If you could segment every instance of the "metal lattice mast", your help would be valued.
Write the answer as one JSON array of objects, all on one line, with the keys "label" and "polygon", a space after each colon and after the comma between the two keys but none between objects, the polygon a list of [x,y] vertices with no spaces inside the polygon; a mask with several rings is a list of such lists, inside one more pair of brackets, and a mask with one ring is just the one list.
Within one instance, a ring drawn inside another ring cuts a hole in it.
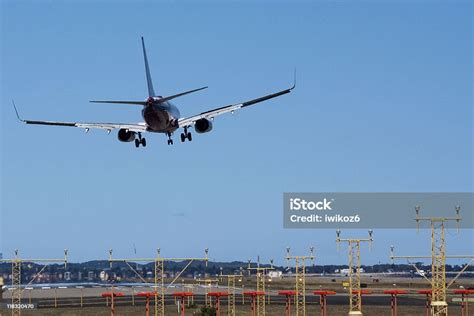
[{"label": "metal lattice mast", "polygon": [[211,292],[212,292],[212,285],[214,281],[216,287],[218,287],[218,285],[219,279],[210,279],[212,278],[200,279],[200,277],[197,281],[197,285],[201,285],[202,282],[204,284],[205,294],[205,306],[213,307],[212,306],[212,297],[207,294]]},{"label": "metal lattice mast", "polygon": [[232,276],[228,276],[228,281],[227,285],[228,289],[228,315],[231,316],[235,316],[235,282],[236,276],[234,275],[230,275]]},{"label": "metal lattice mast", "polygon": [[369,248],[373,240],[372,236],[373,232],[372,230],[368,230],[369,238],[361,239],[341,239],[340,236],[341,230],[336,231],[337,236],[336,241],[339,246],[340,242],[348,242],[349,276],[349,288],[350,306],[348,315],[362,315],[362,303],[361,299],[360,276],[360,242],[369,242]]},{"label": "metal lattice mast", "polygon": [[256,270],[257,288],[257,292],[256,299],[257,297],[256,316],[265,316],[265,307],[266,303],[265,292],[265,280],[266,274],[268,270],[273,270],[273,260],[269,260],[271,261],[270,267],[260,267],[260,263],[258,259],[257,263],[257,267],[251,267],[250,264],[250,259],[248,269],[249,270]]},{"label": "metal lattice mast", "polygon": [[21,309],[19,308],[21,304],[21,261],[18,256],[18,250],[15,250],[15,258],[12,262],[12,282],[13,290],[11,300],[13,305],[12,314],[13,315],[15,316],[20,315]]},{"label": "metal lattice mast", "polygon": [[230,274],[232,275],[224,275],[223,273],[223,269],[221,266],[220,271],[220,278],[224,278],[223,277],[227,278],[227,284],[228,294],[227,298],[228,306],[227,312],[228,316],[235,316],[236,314],[235,301],[235,292],[236,288],[235,286],[236,276],[241,277],[243,276],[242,271],[242,266],[240,269],[240,275]]},{"label": "metal lattice mast", "polygon": [[438,221],[431,220],[432,242],[432,303],[431,303],[433,315],[447,315],[448,313],[446,299],[446,281],[445,264],[446,260],[445,241],[445,233],[444,220]]},{"label": "metal lattice mast", "polygon": [[[472,255],[462,256],[450,256],[446,255],[445,224],[449,221],[456,221],[459,229],[459,222],[461,221],[459,205],[455,207],[456,215],[455,217],[420,217],[419,213],[420,209],[420,205],[415,207],[416,215],[417,231],[419,228],[419,223],[422,221],[426,221],[430,222],[431,228],[431,256],[394,256],[394,247],[391,246],[391,260],[398,259],[432,259],[432,276],[431,280],[425,277],[431,284],[432,289],[431,310],[431,314],[434,316],[444,316],[448,315],[448,307],[446,297],[446,290],[459,276],[469,265],[469,263],[458,273],[448,286],[446,286],[446,277],[445,264],[447,258],[474,258]],[[419,272],[417,265],[412,264],[417,271]]]},{"label": "metal lattice mast", "polygon": [[157,250],[157,256],[154,258],[137,258],[117,259],[113,259],[112,256],[113,250],[109,248],[109,262],[111,268],[113,262],[122,262],[126,263],[131,270],[140,278],[142,282],[147,283],[145,279],[130,265],[130,262],[154,262],[154,284],[155,310],[155,316],[165,316],[165,298],[164,275],[164,265],[165,261],[173,261],[178,262],[185,261],[189,261],[180,273],[174,278],[170,284],[171,286],[178,278],[193,261],[205,261],[207,266],[208,258],[208,248],[205,249],[205,258],[164,258],[160,256],[160,247]]},{"label": "metal lattice mast", "polygon": [[349,247],[348,246],[349,256],[349,279],[350,311],[354,314],[359,314],[356,312],[361,312],[362,308],[361,302],[360,279],[360,243],[358,240],[348,241]]},{"label": "metal lattice mast", "polygon": [[287,247],[287,254],[286,258],[289,266],[289,260],[295,260],[295,274],[296,278],[295,282],[296,298],[295,296],[296,312],[296,316],[306,316],[305,304],[306,305],[305,297],[306,299],[305,284],[306,260],[309,259],[314,263],[314,247],[310,247],[310,256],[290,256],[290,247]]},{"label": "metal lattice mast", "polygon": [[157,259],[154,264],[154,280],[155,288],[154,292],[155,306],[155,315],[165,315],[165,311],[164,288],[164,260],[158,260],[160,255],[159,254],[159,248],[158,250],[158,255]]},{"label": "metal lattice mast", "polygon": [[[17,248],[14,252],[16,256],[12,259],[0,259],[0,263],[6,262],[10,262],[12,265],[12,284],[13,288],[11,302],[12,300],[12,316],[21,316],[21,299],[22,295],[21,282],[21,278],[22,262],[31,262],[40,263],[38,262],[50,263],[59,262],[64,263],[65,270],[67,266],[67,257],[68,251],[66,248],[64,251],[64,259],[21,259],[19,256],[19,252]],[[49,264],[45,264],[41,270],[30,280],[27,286],[34,282],[37,277]]]},{"label": "metal lattice mast", "polygon": [[303,259],[300,266],[300,259],[296,259],[295,268],[296,268],[295,272],[296,276],[296,315],[305,315],[305,295],[306,297],[305,288],[305,263]]},{"label": "metal lattice mast", "polygon": [[[265,307],[266,303],[265,299],[265,295],[257,295],[257,315],[260,316],[265,315]],[[257,292],[265,292],[265,272],[263,271],[258,271],[257,274]]]}]

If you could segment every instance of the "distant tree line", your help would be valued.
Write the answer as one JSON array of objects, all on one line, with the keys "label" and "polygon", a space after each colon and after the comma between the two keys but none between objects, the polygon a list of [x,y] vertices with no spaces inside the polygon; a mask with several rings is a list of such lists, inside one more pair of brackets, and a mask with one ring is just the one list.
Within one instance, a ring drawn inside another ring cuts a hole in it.
[{"label": "distant tree line", "polygon": [[[42,274],[50,274],[51,280],[56,282],[79,281],[100,281],[99,277],[101,272],[105,271],[114,279],[129,280],[139,278],[126,263],[116,262],[110,267],[109,261],[103,260],[80,263],[69,263],[65,271],[64,265],[58,264],[48,265],[42,272]],[[209,262],[207,265],[203,262],[192,262],[191,264],[182,275],[184,277],[193,277],[218,276],[221,272],[224,274],[247,274],[247,263],[238,261],[228,262]],[[361,266],[365,273],[410,272],[414,272],[414,267],[407,264],[377,264],[373,265],[365,265]],[[307,273],[321,274],[321,275],[334,273],[338,270],[347,269],[348,265],[307,265]],[[22,280],[30,280],[34,275],[40,272],[43,266],[33,263],[24,263],[22,266]],[[145,264],[141,264],[129,263],[143,278],[154,276],[154,262]],[[169,275],[175,275],[181,271],[186,266],[187,262],[165,262],[165,273]],[[8,281],[11,271],[11,264],[3,262],[0,266],[0,276]],[[460,271],[464,265],[446,265],[446,272],[453,272]],[[279,270],[285,273],[293,273],[295,268],[282,266],[275,266],[275,270]],[[431,266],[420,262],[416,264],[419,269],[426,271],[431,271]],[[465,271],[474,272],[474,266],[470,265]],[[66,272],[68,272],[69,277],[66,277]]]}]

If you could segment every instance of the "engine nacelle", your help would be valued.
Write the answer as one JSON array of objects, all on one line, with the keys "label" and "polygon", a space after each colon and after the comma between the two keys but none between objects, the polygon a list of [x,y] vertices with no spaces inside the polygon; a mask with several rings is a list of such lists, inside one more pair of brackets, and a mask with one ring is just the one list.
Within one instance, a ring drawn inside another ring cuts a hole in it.
[{"label": "engine nacelle", "polygon": [[194,128],[197,133],[206,133],[211,131],[213,127],[212,122],[212,121],[205,118],[204,118],[197,120],[195,123]]},{"label": "engine nacelle", "polygon": [[118,139],[122,142],[130,142],[134,141],[136,137],[136,133],[132,131],[130,131],[126,129],[120,129],[118,132]]}]

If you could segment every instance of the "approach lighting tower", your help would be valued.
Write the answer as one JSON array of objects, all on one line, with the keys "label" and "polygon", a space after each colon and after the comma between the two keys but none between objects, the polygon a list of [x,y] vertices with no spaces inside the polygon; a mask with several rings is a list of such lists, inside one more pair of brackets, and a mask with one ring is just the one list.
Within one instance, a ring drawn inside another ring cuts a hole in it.
[{"label": "approach lighting tower", "polygon": [[0,259],[0,263],[12,263],[12,283],[13,289],[11,298],[12,304],[12,316],[16,316],[21,314],[21,299],[22,295],[21,284],[21,269],[22,263],[28,262],[33,263],[45,263],[38,273],[36,273],[30,281],[25,287],[25,288],[29,286],[46,268],[50,263],[64,263],[64,268],[67,269],[67,259],[68,251],[66,248],[64,251],[64,258],[60,259],[21,259],[19,256],[19,252],[17,248],[14,252],[16,256],[12,259]]},{"label": "approach lighting tower", "polygon": [[238,275],[232,274],[228,275],[224,275],[223,273],[223,269],[221,266],[220,271],[219,279],[220,278],[227,278],[227,284],[228,294],[227,298],[228,308],[228,316],[234,316],[236,315],[235,304],[235,289],[236,291],[235,282],[237,277],[239,277],[239,279],[243,277],[242,268],[241,266],[240,270],[240,274]]},{"label": "approach lighting tower", "polygon": [[117,259],[113,259],[112,256],[113,250],[109,249],[109,262],[111,268],[113,262],[123,262],[145,283],[147,283],[145,279],[136,271],[130,263],[145,262],[154,262],[154,282],[155,304],[155,316],[165,316],[164,277],[164,265],[165,261],[172,262],[170,261],[177,262],[189,261],[182,270],[172,281],[170,284],[171,286],[191,264],[194,261],[205,261],[207,267],[208,257],[208,248],[205,249],[205,258],[165,258],[160,256],[160,247],[157,250],[157,256],[154,258],[137,258]]},{"label": "approach lighting tower", "polygon": [[305,299],[306,295],[305,288],[305,284],[306,260],[310,260],[314,266],[314,247],[310,247],[310,256],[290,256],[290,247],[286,247],[287,253],[286,257],[288,268],[290,260],[295,260],[295,269],[296,281],[295,286],[296,294],[295,298],[296,310],[296,316],[306,316],[305,305]]},{"label": "approach lighting tower", "polygon": [[[265,293],[265,278],[268,271],[274,269],[273,264],[273,259],[270,260],[270,266],[266,267],[260,266],[260,261],[258,258],[256,267],[251,267],[251,262],[252,261],[248,260],[248,271],[256,270],[257,288],[256,293]],[[257,316],[265,316],[265,295],[257,295],[256,302],[257,300],[256,313]]]},{"label": "approach lighting tower", "polygon": [[360,276],[360,246],[361,242],[368,242],[370,248],[373,241],[372,235],[374,231],[370,230],[368,231],[369,237],[364,239],[344,239],[340,238],[341,230],[336,231],[337,236],[336,241],[339,248],[340,242],[346,242],[348,246],[349,268],[348,266],[349,274],[349,285],[350,307],[348,315],[362,315],[362,303],[361,299]]},{"label": "approach lighting tower", "polygon": [[[432,276],[430,280],[425,277],[431,284],[432,289],[431,304],[431,314],[434,316],[448,315],[448,307],[446,297],[446,291],[449,286],[452,285],[462,272],[464,272],[473,260],[474,256],[470,255],[464,256],[446,256],[445,229],[448,221],[456,221],[458,230],[461,219],[460,212],[460,206],[455,206],[456,216],[452,217],[421,217],[419,213],[420,211],[420,206],[415,206],[416,216],[417,230],[419,230],[419,223],[422,221],[426,221],[430,222],[431,230],[431,256],[394,256],[394,247],[391,245],[391,259],[407,259],[410,264],[410,259],[427,259],[431,258],[432,262],[431,274]],[[472,258],[470,260],[448,285],[446,285],[446,275],[445,266],[447,258],[455,258],[459,259],[464,258]],[[417,271],[419,271],[416,265],[412,264]]]},{"label": "approach lighting tower", "polygon": [[214,279],[210,278],[200,279],[200,278],[196,280],[198,285],[204,284],[205,294],[205,306],[213,307],[212,306],[212,297],[210,297],[209,298],[208,293],[212,291],[212,284],[214,283],[216,288],[218,288],[218,282],[221,281],[217,278]]}]

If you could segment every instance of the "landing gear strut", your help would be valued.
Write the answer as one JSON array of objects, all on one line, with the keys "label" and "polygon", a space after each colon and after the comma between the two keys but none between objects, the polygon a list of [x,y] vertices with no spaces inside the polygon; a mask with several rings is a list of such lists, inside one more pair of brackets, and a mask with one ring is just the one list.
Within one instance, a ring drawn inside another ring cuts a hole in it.
[{"label": "landing gear strut", "polygon": [[142,137],[140,132],[138,132],[138,139],[135,139],[135,144],[136,148],[139,148],[140,144],[144,147],[146,147],[146,139],[143,137]]},{"label": "landing gear strut", "polygon": [[167,133],[168,137],[168,142],[167,140],[168,145],[173,145],[173,140],[171,138],[172,135],[171,132],[169,132]]},{"label": "landing gear strut", "polygon": [[185,142],[186,140],[187,139],[189,140],[187,141],[192,141],[192,135],[191,133],[187,131],[187,127],[184,127],[184,133],[181,133],[181,142]]}]

